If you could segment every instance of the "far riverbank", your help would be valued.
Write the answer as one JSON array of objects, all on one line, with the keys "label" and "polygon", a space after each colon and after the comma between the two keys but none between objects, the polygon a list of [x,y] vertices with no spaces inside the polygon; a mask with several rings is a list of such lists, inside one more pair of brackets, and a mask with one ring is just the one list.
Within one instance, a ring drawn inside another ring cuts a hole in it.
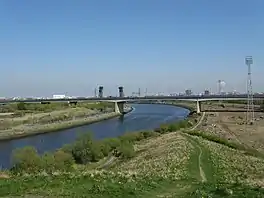
[{"label": "far riverbank", "polygon": [[[0,131],[0,141],[10,140],[15,139],[19,139],[25,137],[32,136],[45,133],[50,133],[73,128],[78,127],[85,125],[87,125],[117,117],[121,115],[120,113],[110,112],[106,113],[105,113],[82,117],[71,120],[64,121],[52,123],[51,124],[33,125],[28,125],[21,129],[15,130],[4,130]],[[125,114],[126,114],[132,111],[134,109],[131,107],[129,107],[125,109]]]}]

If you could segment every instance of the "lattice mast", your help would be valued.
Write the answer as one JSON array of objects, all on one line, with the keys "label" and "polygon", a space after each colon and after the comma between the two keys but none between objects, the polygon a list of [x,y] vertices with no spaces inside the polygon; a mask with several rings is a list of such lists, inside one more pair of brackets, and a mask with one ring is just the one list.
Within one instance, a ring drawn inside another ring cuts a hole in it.
[{"label": "lattice mast", "polygon": [[251,65],[253,64],[253,60],[252,56],[248,56],[245,58],[245,62],[248,68],[247,83],[247,107],[246,120],[246,124],[253,124],[254,122],[254,102],[253,95],[252,80]]}]

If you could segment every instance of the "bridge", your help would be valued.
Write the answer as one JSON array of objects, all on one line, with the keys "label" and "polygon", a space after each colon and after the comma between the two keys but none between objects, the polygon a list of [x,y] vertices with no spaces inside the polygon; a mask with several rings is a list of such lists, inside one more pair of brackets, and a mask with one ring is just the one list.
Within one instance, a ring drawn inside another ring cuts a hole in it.
[{"label": "bridge", "polygon": [[[88,101],[101,102],[105,101],[106,102],[113,102],[115,105],[115,112],[117,113],[121,113],[121,115],[124,111],[124,104],[128,102],[139,101],[158,101],[162,100],[162,101],[166,100],[166,101],[170,100],[175,101],[191,101],[196,102],[196,112],[199,113],[201,112],[201,102],[208,101],[226,101],[243,100],[247,100],[247,96],[248,95],[245,94],[241,95],[205,95],[199,96],[201,95],[183,96],[157,96],[135,97],[106,97],[102,98],[92,97],[75,98],[67,99],[69,98],[57,99],[37,99],[15,100],[2,100],[1,99],[0,104],[4,104],[17,102],[32,103],[42,103],[42,104],[54,102],[60,102],[75,103]],[[255,101],[256,100],[264,100],[264,95],[262,94],[256,94],[253,96]]]}]

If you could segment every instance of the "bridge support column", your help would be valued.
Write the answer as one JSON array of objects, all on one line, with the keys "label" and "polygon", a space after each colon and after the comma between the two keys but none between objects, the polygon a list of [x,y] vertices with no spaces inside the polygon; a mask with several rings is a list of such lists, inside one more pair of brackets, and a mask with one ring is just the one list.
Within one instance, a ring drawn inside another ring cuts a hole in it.
[{"label": "bridge support column", "polygon": [[123,101],[116,101],[115,104],[115,113],[118,113],[123,114],[124,112],[124,106],[125,102]]},{"label": "bridge support column", "polygon": [[197,108],[196,106],[197,113],[201,113],[201,103],[198,99],[197,102]]}]

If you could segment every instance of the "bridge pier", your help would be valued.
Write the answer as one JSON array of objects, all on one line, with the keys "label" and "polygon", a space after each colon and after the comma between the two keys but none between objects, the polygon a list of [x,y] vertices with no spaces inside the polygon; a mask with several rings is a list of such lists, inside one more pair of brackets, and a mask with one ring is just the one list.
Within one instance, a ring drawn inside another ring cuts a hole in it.
[{"label": "bridge pier", "polygon": [[197,113],[201,113],[201,101],[197,100],[196,104],[197,108],[196,106],[196,111]]},{"label": "bridge pier", "polygon": [[114,102],[115,106],[115,113],[118,113],[123,114],[124,112],[124,106],[125,102],[123,101],[116,101]]}]

